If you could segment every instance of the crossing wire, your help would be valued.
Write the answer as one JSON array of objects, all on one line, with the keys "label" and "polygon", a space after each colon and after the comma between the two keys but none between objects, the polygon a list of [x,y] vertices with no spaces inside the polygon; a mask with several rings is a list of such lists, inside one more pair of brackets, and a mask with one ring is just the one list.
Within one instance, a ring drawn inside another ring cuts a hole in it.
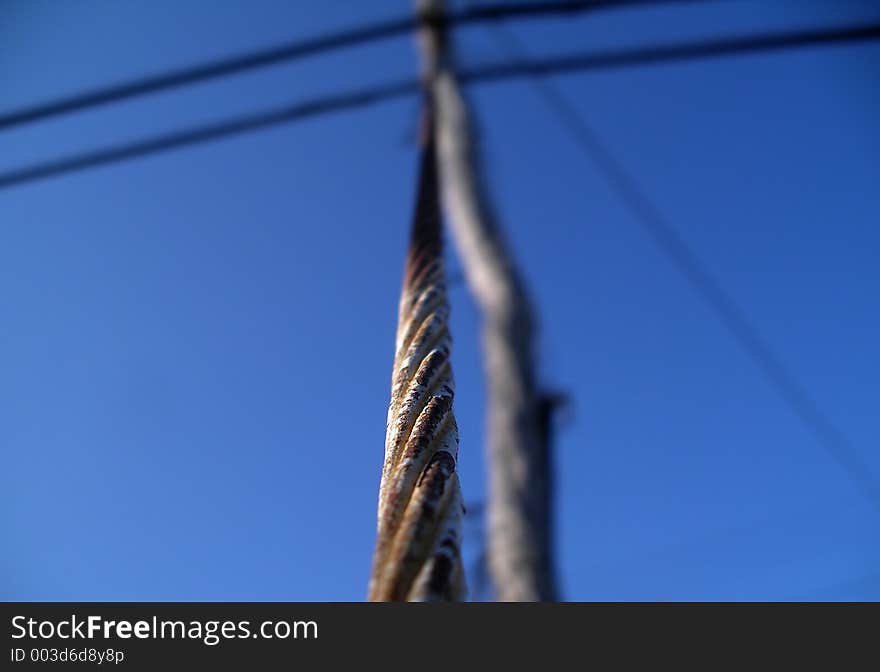
[{"label": "crossing wire", "polygon": [[[518,78],[663,64],[818,46],[850,44],[880,39],[880,23],[824,29],[813,29],[703,40],[677,44],[610,50],[472,67],[460,73],[460,79],[469,85]],[[38,163],[0,173],[0,190],[51,177],[124,161],[266,128],[387,101],[418,93],[421,88],[419,80],[412,78],[310,100],[256,113]]]}]

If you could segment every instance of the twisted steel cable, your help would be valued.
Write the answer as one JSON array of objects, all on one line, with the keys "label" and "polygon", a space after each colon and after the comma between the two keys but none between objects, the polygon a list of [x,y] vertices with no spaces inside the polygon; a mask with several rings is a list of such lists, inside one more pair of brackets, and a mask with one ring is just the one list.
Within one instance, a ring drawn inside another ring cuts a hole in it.
[{"label": "twisted steel cable", "polygon": [[404,274],[400,305],[391,395],[387,421],[385,456],[379,496],[377,541],[369,590],[370,601],[435,601],[463,599],[464,579],[460,552],[462,501],[456,466],[458,447],[458,430],[453,412],[454,389],[450,360],[449,310],[443,261],[433,120],[428,102],[424,122],[418,194]]}]

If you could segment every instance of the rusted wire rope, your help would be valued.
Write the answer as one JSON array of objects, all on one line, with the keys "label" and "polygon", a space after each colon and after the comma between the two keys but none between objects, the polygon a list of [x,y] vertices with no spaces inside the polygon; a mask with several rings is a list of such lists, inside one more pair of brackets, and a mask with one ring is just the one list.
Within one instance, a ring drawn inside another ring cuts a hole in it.
[{"label": "rusted wire rope", "polygon": [[391,396],[387,421],[385,455],[379,496],[377,541],[368,597],[371,601],[446,601],[463,599],[465,587],[460,548],[463,506],[456,466],[458,451],[458,430],[453,411],[454,388],[450,360],[449,308],[443,259],[433,118],[430,103],[426,101],[422,138],[422,149],[418,192],[401,293]]}]

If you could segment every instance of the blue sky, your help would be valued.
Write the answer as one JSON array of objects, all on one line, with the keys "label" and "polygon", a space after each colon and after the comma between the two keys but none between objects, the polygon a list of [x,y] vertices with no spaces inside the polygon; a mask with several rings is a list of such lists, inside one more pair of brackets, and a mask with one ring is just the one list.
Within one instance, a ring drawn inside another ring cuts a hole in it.
[{"label": "blue sky", "polygon": [[[372,550],[399,286],[413,194],[417,101],[404,100],[0,191],[0,534],[0,598],[32,600],[359,600],[364,598]],[[779,600],[880,599],[880,513],[807,431],[665,256],[656,248],[525,81],[472,89],[483,129],[490,189],[541,314],[541,380],[573,398],[558,440],[558,561],[565,598],[581,600]],[[734,297],[878,477],[880,188],[880,44],[864,44],[561,77],[555,80]],[[0,111],[134,76],[408,11],[409,2],[145,2],[5,0],[0,29]],[[38,160],[401,76],[417,70],[413,40],[402,38],[0,133],[0,171]],[[769,29],[827,25],[880,19],[880,8],[869,2],[729,2],[625,11],[513,27],[534,55]],[[484,498],[483,399],[476,310],[463,285],[452,289],[456,411],[462,436],[460,470],[466,502]],[[461,60],[475,64],[503,57],[485,26],[457,34]],[[464,549],[471,562],[479,549],[478,521],[470,521]]]}]

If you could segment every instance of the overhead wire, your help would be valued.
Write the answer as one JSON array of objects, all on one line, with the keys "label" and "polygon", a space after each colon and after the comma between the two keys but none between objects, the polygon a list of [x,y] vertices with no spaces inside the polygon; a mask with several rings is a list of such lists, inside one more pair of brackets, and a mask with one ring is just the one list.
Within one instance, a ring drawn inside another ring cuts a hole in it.
[{"label": "overhead wire", "polygon": [[[609,50],[474,66],[461,72],[460,80],[468,84],[490,83],[526,76],[532,77],[689,61],[806,47],[840,45],[880,39],[880,23],[833,28],[777,32],[716,39],[706,39],[684,43]],[[375,104],[419,93],[421,85],[417,78],[412,78],[330,95],[193,127],[10,169],[0,174],[0,190],[52,177],[133,159],[270,127]]]},{"label": "overhead wire", "polygon": [[[406,15],[236,54],[156,74],[149,75],[0,113],[0,130],[11,128],[133,98],[238,74],[257,69],[292,62],[308,57],[410,34],[422,24],[437,20],[429,16],[418,16]],[[534,2],[495,2],[454,12],[443,18],[447,26],[462,26],[505,19],[544,18],[570,16],[589,11],[618,9],[641,5],[703,3],[707,0],[545,0]]]},{"label": "overhead wire", "polygon": [[[842,430],[823,409],[757,327],[746,311],[734,298],[653,201],[648,192],[608,147],[606,143],[563,92],[544,76],[554,70],[541,71],[532,69],[530,75],[535,92],[544,100],[551,112],[579,149],[595,167],[626,207],[632,218],[679,271],[706,304],[783,401],[824,450],[842,469],[857,489],[880,511],[880,486],[869,468]],[[510,61],[510,68],[528,67],[528,55],[519,40],[502,26],[495,26],[496,34]]]}]

